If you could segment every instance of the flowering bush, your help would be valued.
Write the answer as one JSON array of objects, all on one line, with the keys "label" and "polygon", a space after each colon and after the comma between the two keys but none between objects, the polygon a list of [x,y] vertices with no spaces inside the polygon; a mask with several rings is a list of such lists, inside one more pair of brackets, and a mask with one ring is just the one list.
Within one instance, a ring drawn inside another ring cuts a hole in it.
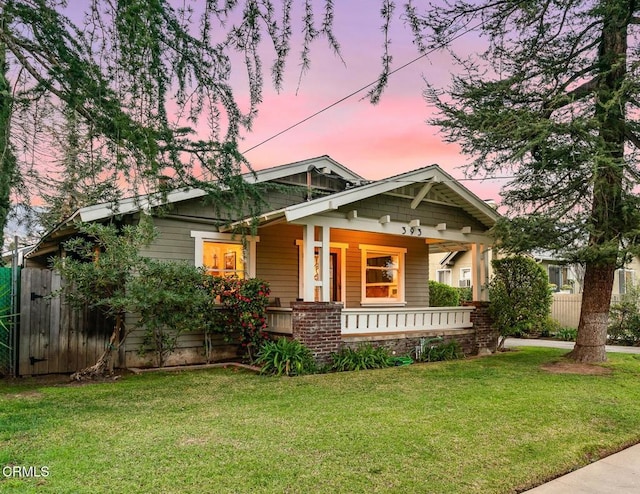
[{"label": "flowering bush", "polygon": [[224,310],[220,311],[220,318],[217,325],[226,335],[230,340],[239,335],[241,345],[246,349],[249,359],[253,359],[261,345],[269,336],[263,331],[266,327],[266,309],[270,292],[268,283],[259,279],[240,279],[236,277],[211,277],[210,281],[212,297],[218,299]]}]

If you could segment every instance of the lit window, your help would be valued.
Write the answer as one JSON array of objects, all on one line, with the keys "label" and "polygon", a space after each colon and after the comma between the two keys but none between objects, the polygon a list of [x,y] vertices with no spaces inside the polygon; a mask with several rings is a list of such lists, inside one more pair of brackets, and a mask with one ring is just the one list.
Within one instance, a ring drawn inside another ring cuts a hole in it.
[{"label": "lit window", "polygon": [[244,246],[240,236],[223,233],[199,231],[192,231],[191,235],[195,240],[195,265],[206,268],[208,274],[216,276],[236,276],[240,278],[248,278],[255,277],[255,262],[256,244],[260,237],[244,237]]},{"label": "lit window", "polygon": [[206,269],[208,274],[215,276],[236,276],[240,278],[245,278],[246,274],[245,267],[244,250],[241,244],[225,243],[210,241],[203,241],[203,255],[202,264]]},{"label": "lit window", "polygon": [[406,249],[388,247],[359,245],[362,252],[362,303],[367,304],[404,303],[404,258]]}]

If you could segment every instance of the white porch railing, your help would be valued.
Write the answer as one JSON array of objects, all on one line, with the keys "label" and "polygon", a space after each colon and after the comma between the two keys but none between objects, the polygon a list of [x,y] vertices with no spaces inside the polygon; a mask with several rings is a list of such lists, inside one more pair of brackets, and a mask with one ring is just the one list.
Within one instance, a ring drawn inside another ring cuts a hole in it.
[{"label": "white porch railing", "polygon": [[472,327],[471,314],[473,307],[430,307],[426,308],[374,308],[342,309],[342,336],[378,333],[395,333],[411,331],[440,330],[463,329]]},{"label": "white porch railing", "polygon": [[284,334],[292,334],[292,308],[282,307],[268,307],[266,316],[267,324],[266,332],[270,332]]},{"label": "white porch railing", "polygon": [[[343,309],[341,317],[342,336],[354,336],[366,334],[387,333],[385,334],[419,331],[464,329],[472,327],[471,318],[472,307],[429,307],[425,308],[369,308]],[[293,312],[291,308],[269,307],[267,311],[267,332],[283,334],[292,334],[292,316]]]}]

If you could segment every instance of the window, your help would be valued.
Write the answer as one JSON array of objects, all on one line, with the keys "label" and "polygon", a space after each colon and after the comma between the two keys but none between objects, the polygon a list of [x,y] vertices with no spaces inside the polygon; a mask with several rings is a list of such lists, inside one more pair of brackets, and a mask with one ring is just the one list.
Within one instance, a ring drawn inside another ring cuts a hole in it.
[{"label": "window", "polygon": [[633,285],[634,283],[635,274],[634,270],[624,269],[617,269],[616,273],[618,277],[618,282],[619,294],[626,294]]},{"label": "window", "polygon": [[471,287],[471,268],[461,268],[460,271],[459,287]]},{"label": "window", "polygon": [[548,266],[548,271],[549,283],[556,286],[555,287],[554,291],[560,291],[564,285],[568,284],[568,268],[563,266],[555,265]]},{"label": "window", "polygon": [[380,246],[360,245],[362,253],[362,291],[361,304],[404,304],[404,260],[406,249]]},{"label": "window", "polygon": [[255,258],[256,244],[260,237],[245,237],[245,245],[243,245],[241,236],[215,232],[192,231],[191,235],[195,240],[195,266],[204,266],[209,274],[216,276],[236,276],[240,278],[255,277]]},{"label": "window", "polygon": [[226,243],[203,240],[203,252],[202,265],[206,267],[207,273],[214,276],[236,276],[242,279],[246,277],[244,249],[241,244],[231,243]]},{"label": "window", "polygon": [[440,270],[437,270],[436,275],[436,281],[447,285],[451,285],[451,270],[449,269],[444,269]]}]

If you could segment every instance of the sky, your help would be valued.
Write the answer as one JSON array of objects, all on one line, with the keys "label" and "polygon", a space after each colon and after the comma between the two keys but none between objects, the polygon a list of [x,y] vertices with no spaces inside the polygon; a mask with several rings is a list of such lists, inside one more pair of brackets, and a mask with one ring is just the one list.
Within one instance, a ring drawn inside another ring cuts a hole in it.
[{"label": "sky", "polygon": [[[312,47],[310,71],[303,75],[300,85],[299,41],[294,40],[282,90],[278,94],[265,78],[264,99],[251,132],[245,132],[239,150],[248,150],[246,157],[255,170],[323,155],[327,155],[368,179],[379,179],[436,163],[482,199],[492,199],[500,203],[499,191],[505,180],[466,180],[462,167],[470,158],[461,154],[459,146],[445,142],[438,129],[425,123],[434,113],[423,97],[426,79],[442,88],[448,86],[453,68],[449,54],[443,51],[433,53],[392,75],[379,104],[373,105],[365,98],[366,90],[264,144],[260,143],[377,79],[380,73],[383,41],[379,2],[371,0],[352,0],[335,4],[335,33],[341,46],[342,62],[328,47],[324,40],[318,40]],[[413,45],[410,32],[397,18],[390,35],[394,69],[418,57],[419,53]],[[471,32],[457,43],[462,50],[469,50],[479,41]],[[267,54],[264,58],[265,66],[273,57]]]}]

